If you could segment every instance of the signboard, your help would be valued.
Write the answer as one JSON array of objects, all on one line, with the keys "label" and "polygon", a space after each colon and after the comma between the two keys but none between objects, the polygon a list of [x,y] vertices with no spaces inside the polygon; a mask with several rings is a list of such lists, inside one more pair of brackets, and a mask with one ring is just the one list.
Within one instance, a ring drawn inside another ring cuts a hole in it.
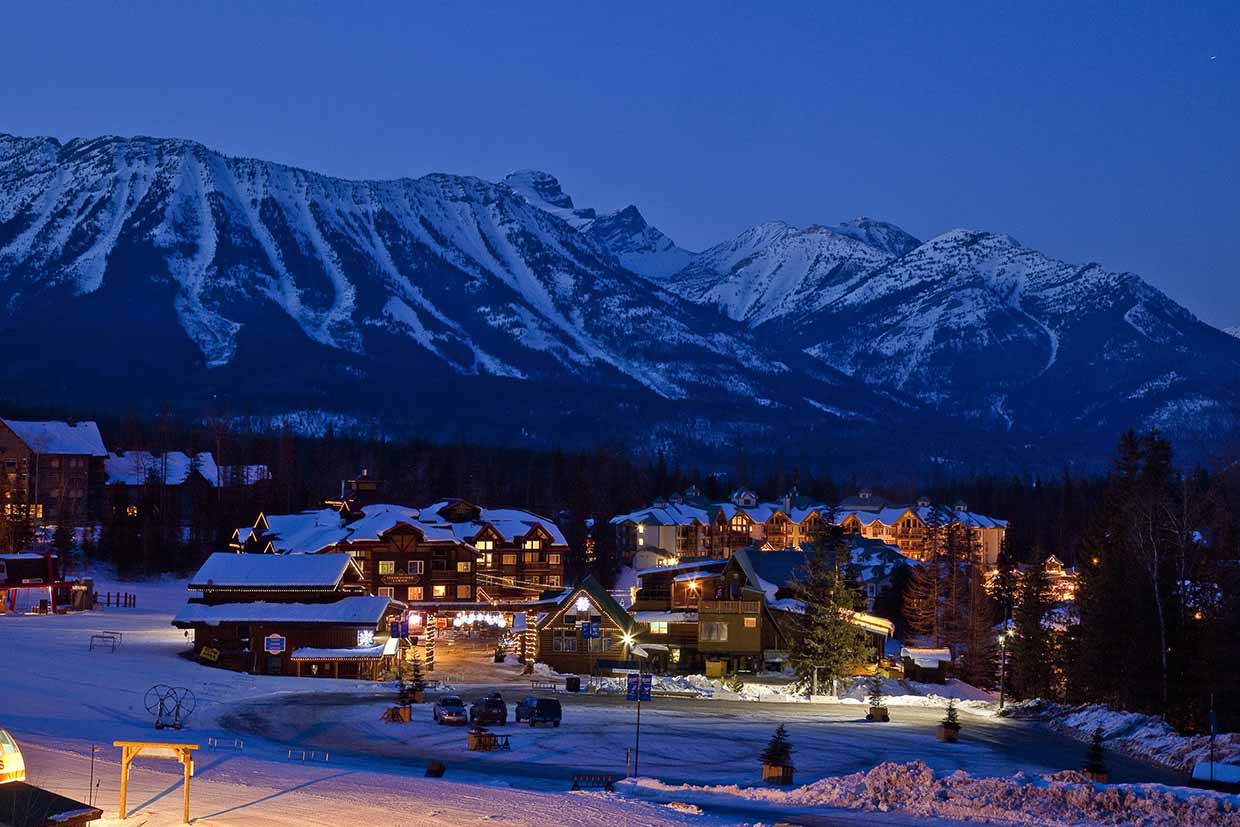
[{"label": "signboard", "polygon": [[390,621],[390,636],[394,638],[405,638],[409,637],[409,623],[408,619],[402,619],[400,620],[394,620]]},{"label": "signboard", "polygon": [[26,776],[23,757],[16,743],[6,731],[0,729],[0,783],[5,783],[25,780]]},{"label": "signboard", "polygon": [[220,653],[218,649],[210,647],[203,647],[199,652],[200,659],[211,662],[218,662],[220,655]]},{"label": "signboard", "polygon": [[627,677],[626,696],[626,701],[644,701],[649,702],[652,698],[652,675],[648,674],[629,674]]},{"label": "signboard", "polygon": [[597,639],[601,639],[601,622],[596,621],[589,624],[591,631],[591,637]]},{"label": "signboard", "polygon": [[269,654],[274,655],[282,654],[286,648],[286,639],[283,635],[273,634],[264,638],[264,651]]}]

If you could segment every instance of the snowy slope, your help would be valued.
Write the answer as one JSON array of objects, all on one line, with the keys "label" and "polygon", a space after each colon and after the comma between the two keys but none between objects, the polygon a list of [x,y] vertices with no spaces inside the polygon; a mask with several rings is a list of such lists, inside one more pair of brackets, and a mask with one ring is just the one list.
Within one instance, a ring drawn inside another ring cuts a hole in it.
[{"label": "snowy slope", "polygon": [[1240,326],[1232,326],[1234,327],[1225,328],[1224,332],[1236,337],[1240,339]]},{"label": "snowy slope", "polygon": [[[443,174],[390,181],[346,181],[269,162],[226,157],[194,142],[145,138],[76,140],[0,136],[0,330],[12,341],[41,342],[6,363],[2,372],[35,403],[49,363],[91,366],[72,389],[97,406],[102,398],[153,409],[170,398],[196,411],[221,404],[250,413],[333,409],[436,423],[450,410],[455,429],[568,440],[577,437],[558,426],[567,417],[583,432],[605,432],[609,416],[635,430],[659,424],[682,435],[703,429],[684,422],[716,406],[728,413],[709,415],[721,425],[697,437],[722,440],[722,433],[792,413],[814,423],[825,418],[802,398],[827,399],[849,390],[846,408],[865,421],[880,421],[891,404],[853,381],[759,340],[743,328],[655,286],[625,266],[637,259],[671,269],[685,256],[629,208],[610,215],[576,210],[555,179],[542,173],[517,173],[502,184]],[[65,334],[49,341],[42,333],[53,325]]]},{"label": "snowy slope", "polygon": [[505,177],[504,182],[533,205],[553,214],[594,239],[626,268],[656,282],[665,279],[688,265],[693,254],[679,246],[657,228],[648,224],[636,206],[630,205],[618,210],[600,211],[590,208],[576,208],[571,197],[564,192],[558,180],[548,173],[535,170],[518,170]]}]

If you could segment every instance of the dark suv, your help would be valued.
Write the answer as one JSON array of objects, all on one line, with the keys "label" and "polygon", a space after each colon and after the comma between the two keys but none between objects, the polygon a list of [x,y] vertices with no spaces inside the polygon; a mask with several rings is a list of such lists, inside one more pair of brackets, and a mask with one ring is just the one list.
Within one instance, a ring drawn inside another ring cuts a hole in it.
[{"label": "dark suv", "polygon": [[540,699],[534,696],[526,696],[517,706],[515,712],[515,719],[518,723],[526,719],[532,727],[540,723],[549,723],[556,727],[560,725],[562,717],[562,709],[559,700],[544,698]]},{"label": "dark suv", "polygon": [[499,692],[494,692],[476,701],[471,705],[469,713],[470,723],[477,724],[503,725],[507,723],[508,712],[506,704]]}]

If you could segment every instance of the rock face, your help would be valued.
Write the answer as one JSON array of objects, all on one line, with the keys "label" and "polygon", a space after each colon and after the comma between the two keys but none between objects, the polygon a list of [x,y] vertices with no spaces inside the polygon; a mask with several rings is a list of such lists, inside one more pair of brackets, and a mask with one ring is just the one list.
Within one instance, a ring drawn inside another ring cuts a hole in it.
[{"label": "rock face", "polygon": [[[191,141],[107,138],[69,141],[0,136],[0,333],[8,346],[0,370],[12,406],[60,407],[95,416],[171,408],[189,415],[355,417],[400,432],[549,444],[586,444],[605,434],[640,449],[733,454],[739,444],[756,453],[783,448],[842,463],[904,457],[903,463],[969,456],[1018,464],[1088,451],[1099,457],[1122,427],[1155,425],[1183,435],[1234,427],[1240,371],[1240,340],[1207,326],[1134,275],[1059,263],[998,234],[957,230],[923,243],[891,224],[864,218],[831,227],[765,223],[696,255],[678,246],[631,206],[611,211],[578,207],[551,174],[526,169],[498,183],[441,174],[391,181],[347,181],[263,161],[228,158]],[[889,438],[896,428],[916,437],[916,459]]]}]

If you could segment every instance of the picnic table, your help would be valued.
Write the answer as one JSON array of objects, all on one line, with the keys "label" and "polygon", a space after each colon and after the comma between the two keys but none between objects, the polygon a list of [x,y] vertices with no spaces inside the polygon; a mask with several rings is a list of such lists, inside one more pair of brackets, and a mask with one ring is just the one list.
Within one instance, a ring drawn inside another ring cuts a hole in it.
[{"label": "picnic table", "polygon": [[487,751],[510,750],[509,736],[497,734],[484,729],[474,729],[467,732],[467,751]]}]

